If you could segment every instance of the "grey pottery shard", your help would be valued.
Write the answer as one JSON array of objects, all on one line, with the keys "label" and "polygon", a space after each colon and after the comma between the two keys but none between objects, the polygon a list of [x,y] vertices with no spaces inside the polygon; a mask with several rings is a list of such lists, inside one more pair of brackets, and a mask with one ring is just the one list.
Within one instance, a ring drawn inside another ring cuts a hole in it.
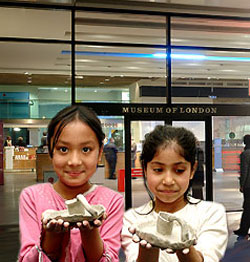
[{"label": "grey pottery shard", "polygon": [[175,250],[187,248],[194,244],[197,239],[194,229],[183,220],[180,219],[173,215],[166,212],[159,212],[157,219],[158,220],[151,218],[135,226],[136,229],[136,233],[140,238],[145,240],[153,246],[163,249],[171,248],[171,249]]},{"label": "grey pottery shard", "polygon": [[105,207],[102,205],[90,205],[86,199],[82,194],[78,194],[76,198],[70,200],[66,200],[65,203],[67,207],[67,209],[58,211],[49,209],[44,212],[43,213],[43,218],[48,220],[55,219],[61,219],[65,221],[66,222],[75,223],[79,221],[87,220],[88,221],[92,221],[99,218],[103,215],[105,211]]}]

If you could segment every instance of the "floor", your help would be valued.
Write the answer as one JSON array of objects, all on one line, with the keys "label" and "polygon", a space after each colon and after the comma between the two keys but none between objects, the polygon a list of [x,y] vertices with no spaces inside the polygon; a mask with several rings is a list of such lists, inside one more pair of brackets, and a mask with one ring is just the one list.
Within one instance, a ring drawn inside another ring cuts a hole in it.
[{"label": "floor", "polygon": [[[21,190],[25,187],[36,183],[36,176],[35,172],[5,172],[5,184],[0,186],[0,208],[1,212],[0,219],[0,262],[16,262],[19,248],[18,210],[19,197]],[[227,213],[229,233],[229,239],[227,251],[223,262],[238,261],[236,262],[250,261],[250,241],[238,238],[231,232],[238,228],[241,215],[241,211],[236,212],[232,211]],[[227,208],[233,210],[233,206],[236,211],[241,205],[242,201],[242,197],[238,190],[236,183],[237,179],[234,174],[227,174],[226,181],[216,173],[214,182],[216,186],[215,199],[220,202],[224,203]],[[139,178],[132,181],[133,198],[132,199],[134,206],[138,206],[145,202],[145,193],[142,180]],[[117,180],[105,180],[103,184],[116,190],[117,188]],[[124,261],[124,257],[121,252],[120,262]],[[222,177],[225,174],[221,174]]]}]

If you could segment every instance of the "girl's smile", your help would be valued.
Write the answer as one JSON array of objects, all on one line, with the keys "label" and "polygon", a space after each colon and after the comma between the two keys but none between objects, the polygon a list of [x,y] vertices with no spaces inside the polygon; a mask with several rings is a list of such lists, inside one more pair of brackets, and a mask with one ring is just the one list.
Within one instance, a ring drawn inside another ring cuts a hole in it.
[{"label": "girl's smile", "polygon": [[73,171],[65,171],[65,173],[72,177],[76,177],[81,175],[81,174],[85,172],[83,171],[77,171],[79,172]]},{"label": "girl's smile", "polygon": [[180,151],[179,147],[176,143],[172,143],[166,147],[160,148],[157,152],[152,160],[147,164],[147,168],[145,172],[149,189],[154,194],[155,198],[155,209],[158,211],[176,212],[187,204],[184,198],[184,194],[188,188],[190,180],[193,176],[195,169],[191,171],[191,164],[182,157],[179,152]]},{"label": "girl's smile", "polygon": [[90,185],[89,182],[90,177],[95,173],[98,162],[101,156],[102,150],[99,145],[98,140],[93,130],[85,123],[79,120],[74,120],[66,125],[63,129],[56,144],[54,149],[52,161],[55,171],[59,177],[59,179],[55,184],[55,190],[61,190],[62,188],[67,191],[67,188],[78,188],[81,192],[87,191]]},{"label": "girl's smile", "polygon": [[169,194],[174,194],[179,191],[171,190],[159,190],[160,193],[171,195]]}]

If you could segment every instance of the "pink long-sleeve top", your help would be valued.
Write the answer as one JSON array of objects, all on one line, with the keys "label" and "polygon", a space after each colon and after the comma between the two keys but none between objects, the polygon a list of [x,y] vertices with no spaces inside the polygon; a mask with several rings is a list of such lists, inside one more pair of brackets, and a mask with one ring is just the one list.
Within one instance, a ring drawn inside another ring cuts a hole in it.
[{"label": "pink long-sleeve top", "polygon": [[[19,262],[36,262],[41,261],[45,262],[52,261],[41,251],[40,242],[40,238],[42,226],[41,221],[41,217],[43,212],[48,209],[61,210],[66,208],[65,201],[54,189],[50,183],[44,183],[42,184],[37,184],[26,188],[22,191],[20,196],[19,213],[20,236],[21,246],[19,254]],[[122,195],[106,187],[93,185],[91,189],[87,192],[84,195],[89,203],[94,205],[101,204],[106,208],[107,217],[100,228],[100,235],[103,241],[104,247],[103,257],[98,262],[118,262],[118,254],[121,244],[120,235],[122,224],[124,209],[124,201]],[[84,262],[85,260],[81,242],[81,238],[79,229],[75,228],[71,230],[70,241],[66,251],[66,257],[65,262]]]}]

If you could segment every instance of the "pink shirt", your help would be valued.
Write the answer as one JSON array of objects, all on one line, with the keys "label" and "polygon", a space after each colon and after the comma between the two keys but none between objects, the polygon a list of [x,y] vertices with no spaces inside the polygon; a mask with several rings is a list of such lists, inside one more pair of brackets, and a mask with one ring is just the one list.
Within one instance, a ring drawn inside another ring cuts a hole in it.
[{"label": "pink shirt", "polygon": [[[19,255],[19,262],[36,262],[40,261],[47,262],[51,260],[44,253],[39,251],[40,250],[41,218],[42,213],[46,210],[49,209],[59,210],[66,209],[65,200],[55,191],[50,183],[45,183],[41,184],[37,184],[26,188],[21,192],[20,198],[19,213],[20,235],[21,247]],[[107,218],[99,229],[104,245],[104,252],[102,258],[98,261],[103,262],[113,261],[111,262],[118,262],[118,254],[121,242],[120,238],[124,209],[124,203],[122,195],[108,188],[101,186],[94,186],[88,191],[84,195],[90,204],[101,204],[106,208]],[[70,242],[67,249],[65,262],[84,262],[85,260],[81,244],[81,238],[79,229],[75,228],[71,230]]]}]

